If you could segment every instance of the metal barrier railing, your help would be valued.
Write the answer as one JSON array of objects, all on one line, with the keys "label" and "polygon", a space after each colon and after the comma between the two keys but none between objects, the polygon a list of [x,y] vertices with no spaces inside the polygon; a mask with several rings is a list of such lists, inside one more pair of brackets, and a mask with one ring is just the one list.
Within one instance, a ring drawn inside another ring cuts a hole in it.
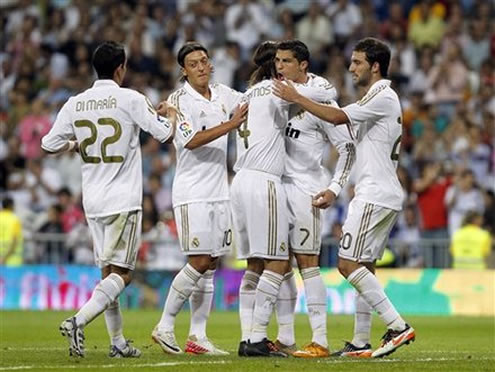
[{"label": "metal barrier railing", "polygon": [[[94,263],[92,249],[92,242],[88,231],[77,234],[42,233],[26,234],[24,238],[24,262],[30,264],[63,264],[70,263],[91,265]],[[451,266],[451,260],[449,249],[450,241],[446,239],[421,239],[412,243],[393,239],[389,241],[386,261],[387,266],[400,267],[446,268]],[[168,267],[172,268],[181,267],[185,260],[180,251],[178,241],[173,238],[156,238],[157,233],[153,238],[143,236],[139,258],[143,263],[145,267]],[[325,267],[334,267],[337,263],[339,241],[331,237],[323,237],[322,244],[320,266]]]}]

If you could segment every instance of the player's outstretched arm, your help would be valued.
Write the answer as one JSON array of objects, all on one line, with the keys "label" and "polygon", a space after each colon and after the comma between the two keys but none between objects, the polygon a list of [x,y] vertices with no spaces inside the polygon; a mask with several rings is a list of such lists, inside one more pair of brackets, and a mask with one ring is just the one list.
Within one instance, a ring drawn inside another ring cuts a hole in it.
[{"label": "player's outstretched arm", "polygon": [[175,135],[176,130],[176,126],[178,115],[178,109],[174,106],[166,101],[161,101],[163,102],[160,102],[157,108],[157,113],[162,116],[166,117],[170,122],[172,125],[172,132],[170,136],[169,140],[166,141],[167,143],[172,141]]},{"label": "player's outstretched arm", "polygon": [[70,140],[64,144],[60,149],[54,151],[46,148],[42,146],[41,147],[44,152],[48,154],[57,154],[65,152],[72,152],[70,151],[78,152],[79,150],[78,142],[73,140]]},{"label": "player's outstretched arm", "polygon": [[290,102],[296,103],[297,104],[314,115],[327,122],[330,122],[335,125],[344,124],[350,122],[343,110],[322,104],[321,104],[309,99],[298,93],[293,84],[289,81],[284,82],[276,80],[273,86],[273,93],[278,97]]},{"label": "player's outstretched arm", "polygon": [[191,150],[211,142],[220,137],[226,134],[232,130],[238,128],[247,118],[248,108],[248,104],[244,104],[237,107],[234,111],[232,116],[230,120],[223,122],[216,126],[202,131],[198,131],[194,136],[184,147]]}]

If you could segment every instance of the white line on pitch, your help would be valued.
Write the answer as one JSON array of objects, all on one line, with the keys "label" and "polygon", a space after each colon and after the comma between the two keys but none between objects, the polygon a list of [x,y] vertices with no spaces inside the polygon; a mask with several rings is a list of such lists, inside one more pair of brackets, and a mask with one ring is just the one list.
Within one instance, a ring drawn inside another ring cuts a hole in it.
[{"label": "white line on pitch", "polygon": [[399,363],[422,362],[430,362],[453,361],[468,361],[495,360],[495,357],[490,358],[484,357],[480,358],[476,357],[467,358],[428,358],[406,359],[391,359],[371,358],[365,359],[361,358],[337,359],[339,360],[333,359],[324,360],[322,359],[318,360],[317,363],[334,364],[343,363],[357,363],[367,361],[371,363]]},{"label": "white line on pitch", "polygon": [[[0,367],[0,371],[24,370],[37,369],[92,369],[105,368],[103,369],[123,367],[123,364],[105,364],[103,365],[67,365],[63,366],[45,365],[31,366],[33,365],[20,366]],[[230,361],[218,360],[220,361],[208,361],[168,362],[153,363],[137,364],[130,364],[125,366],[127,367],[138,368],[149,367],[153,368],[158,367],[163,367],[185,365],[196,365],[207,364],[211,365],[228,364],[232,362]]]}]

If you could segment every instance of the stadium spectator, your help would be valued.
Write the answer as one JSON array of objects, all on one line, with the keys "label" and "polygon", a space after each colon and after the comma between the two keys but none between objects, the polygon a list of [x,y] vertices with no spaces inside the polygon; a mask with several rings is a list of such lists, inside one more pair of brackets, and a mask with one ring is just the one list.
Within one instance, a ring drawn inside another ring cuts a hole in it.
[{"label": "stadium spectator", "polygon": [[308,10],[308,14],[299,21],[296,25],[296,34],[297,38],[306,44],[312,56],[317,56],[334,41],[333,29],[330,20],[322,13],[322,9],[316,1],[313,1]]},{"label": "stadium spectator", "polygon": [[409,40],[411,40],[416,48],[420,48],[427,45],[429,46],[436,47],[440,44],[445,31],[445,23],[443,19],[443,15],[438,14],[441,13],[436,5],[432,5],[430,0],[420,0],[413,10],[410,15],[408,35]]},{"label": "stadium spectator", "polygon": [[216,48],[213,55],[212,62],[215,67],[215,72],[213,78],[214,81],[234,88],[235,82],[235,76],[237,69],[241,66],[240,59],[240,46],[235,42],[231,41],[227,41],[224,46]]},{"label": "stadium spectator", "polygon": [[240,46],[242,51],[241,55],[244,60],[247,58],[250,51],[260,40],[263,36],[268,34],[270,30],[272,21],[266,15],[265,10],[261,4],[257,1],[249,0],[241,0],[232,4],[227,10],[225,14],[226,35],[228,40],[237,42]]},{"label": "stadium spectator", "polygon": [[83,219],[75,224],[70,231],[66,236],[67,238],[65,243],[67,248],[71,253],[71,257],[73,257],[72,263],[76,265],[93,265],[94,263],[93,245],[89,228],[85,219]]},{"label": "stadium spectator", "polygon": [[481,270],[487,268],[487,258],[491,252],[491,237],[488,231],[484,230],[481,226],[483,225],[483,216],[479,212],[469,211],[465,216],[461,228],[454,233],[450,248],[453,260],[452,268],[457,269],[466,269]]},{"label": "stadium spectator", "polygon": [[485,206],[484,221],[484,228],[491,233],[492,236],[495,240],[495,195],[493,191],[489,190],[485,190],[484,193]]},{"label": "stadium spectator", "polygon": [[52,123],[49,117],[44,111],[44,104],[39,98],[32,103],[30,113],[21,120],[18,125],[18,129],[21,141],[21,151],[26,159],[33,159],[41,157],[41,150],[39,145],[42,137],[47,134],[52,125]]},{"label": "stadium spectator", "polygon": [[419,178],[414,181],[414,190],[417,195],[417,201],[419,212],[421,219],[421,236],[430,250],[432,256],[431,263],[436,267],[441,264],[443,255],[441,239],[448,239],[448,233],[447,227],[448,223],[447,216],[448,211],[444,201],[447,190],[451,183],[450,179],[443,174],[442,167],[438,162],[432,162],[424,165]]},{"label": "stadium spectator", "polygon": [[69,233],[74,227],[76,225],[83,222],[85,220],[83,211],[75,201],[73,197],[72,193],[69,188],[63,187],[58,191],[57,196],[57,203],[61,208],[61,212],[60,219],[62,224],[62,228],[64,233]]},{"label": "stadium spectator", "polygon": [[403,6],[400,1],[393,1],[389,2],[388,9],[388,16],[380,25],[380,36],[387,40],[391,39],[392,28],[398,27],[406,36],[408,29],[408,21],[404,14]]},{"label": "stadium spectator", "polygon": [[425,93],[428,88],[428,77],[430,74],[430,72],[434,65],[434,59],[435,53],[433,48],[429,46],[423,46],[418,52],[418,65],[415,72],[411,78],[409,85],[409,90],[411,94],[418,93]]},{"label": "stadium spectator", "polygon": [[427,77],[427,89],[425,95],[425,102],[436,105],[438,110],[439,114],[447,116],[449,119],[453,116],[456,104],[462,100],[467,92],[468,84],[468,71],[462,58],[461,50],[458,44],[452,44],[448,49],[446,54],[439,63],[432,67]]},{"label": "stadium spectator", "polygon": [[40,243],[37,250],[37,263],[46,264],[50,263],[59,265],[69,263],[73,260],[69,251],[65,249],[65,244],[62,233],[64,232],[61,218],[62,208],[60,205],[56,204],[50,206],[47,213],[46,220],[41,226],[38,231],[39,233],[50,234],[49,239]]},{"label": "stadium spectator", "polygon": [[473,19],[469,26],[470,33],[461,40],[463,54],[470,68],[475,71],[479,71],[480,68],[483,62],[490,57],[490,42],[487,24],[478,19]]},{"label": "stadium spectator", "polygon": [[13,198],[5,197],[2,202],[2,208],[0,211],[0,265],[13,266],[19,266],[23,264],[23,239],[22,224],[19,218],[14,211],[14,203]]},{"label": "stadium spectator", "polygon": [[465,216],[468,211],[475,211],[482,215],[484,211],[484,203],[482,194],[476,186],[474,176],[472,171],[468,169],[459,171],[454,177],[454,182],[447,190],[445,197],[445,202],[448,208],[448,219],[449,235],[452,236],[455,232],[460,227]]},{"label": "stadium spectator", "polygon": [[27,170],[24,187],[25,187],[31,192],[31,205],[39,211],[45,210],[56,202],[57,193],[62,187],[61,177],[58,171],[48,165],[44,158],[39,158],[35,159],[27,160]]},{"label": "stadium spectator", "polygon": [[331,3],[327,10],[327,13],[332,23],[335,37],[335,41],[338,45],[343,46],[355,36],[363,22],[362,14],[358,6],[349,0],[338,0]]},{"label": "stadium spectator", "polygon": [[486,143],[482,137],[482,128],[472,124],[468,131],[469,137],[469,145],[467,163],[467,167],[472,170],[476,182],[481,185],[487,188],[491,187],[493,190],[493,179],[490,178],[490,169],[492,161],[491,157],[493,154],[493,149]]},{"label": "stadium spectator", "polygon": [[398,231],[394,237],[395,243],[394,249],[398,262],[401,266],[412,267],[423,267],[424,264],[422,254],[420,247],[420,229],[417,221],[416,208],[413,206],[407,206],[404,210],[398,223]]}]

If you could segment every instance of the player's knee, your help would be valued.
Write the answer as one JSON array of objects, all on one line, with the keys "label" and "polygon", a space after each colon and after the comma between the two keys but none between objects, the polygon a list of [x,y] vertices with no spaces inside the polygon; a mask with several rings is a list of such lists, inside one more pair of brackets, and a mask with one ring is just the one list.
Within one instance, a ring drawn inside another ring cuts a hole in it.
[{"label": "player's knee", "polygon": [[125,286],[127,286],[131,283],[133,276],[133,271],[126,268],[118,267],[119,266],[110,265],[110,269],[108,273],[108,274],[113,273],[114,273],[120,276],[123,280],[125,284]]},{"label": "player's knee", "polygon": [[354,267],[353,262],[352,262],[345,260],[339,259],[338,264],[338,269],[342,276],[343,276],[346,278],[354,271]]},{"label": "player's knee", "polygon": [[210,263],[208,269],[211,270],[216,270],[218,262],[218,257],[211,257]]},{"label": "player's knee", "polygon": [[190,265],[197,271],[202,274],[203,274],[209,269],[211,264],[212,264],[212,257],[211,257],[207,255],[199,255],[197,256],[189,256],[188,260]]},{"label": "player's knee", "polygon": [[256,258],[251,258],[247,260],[247,270],[254,272],[260,275],[261,275],[264,269],[264,264],[263,260]]},{"label": "player's knee", "polygon": [[265,269],[276,273],[281,275],[285,275],[285,273],[287,273],[290,266],[289,261],[287,260],[265,260],[264,263],[264,267]]},{"label": "player's knee", "polygon": [[295,255],[299,270],[301,270],[319,266],[319,256],[317,255],[309,255],[297,254]]}]

